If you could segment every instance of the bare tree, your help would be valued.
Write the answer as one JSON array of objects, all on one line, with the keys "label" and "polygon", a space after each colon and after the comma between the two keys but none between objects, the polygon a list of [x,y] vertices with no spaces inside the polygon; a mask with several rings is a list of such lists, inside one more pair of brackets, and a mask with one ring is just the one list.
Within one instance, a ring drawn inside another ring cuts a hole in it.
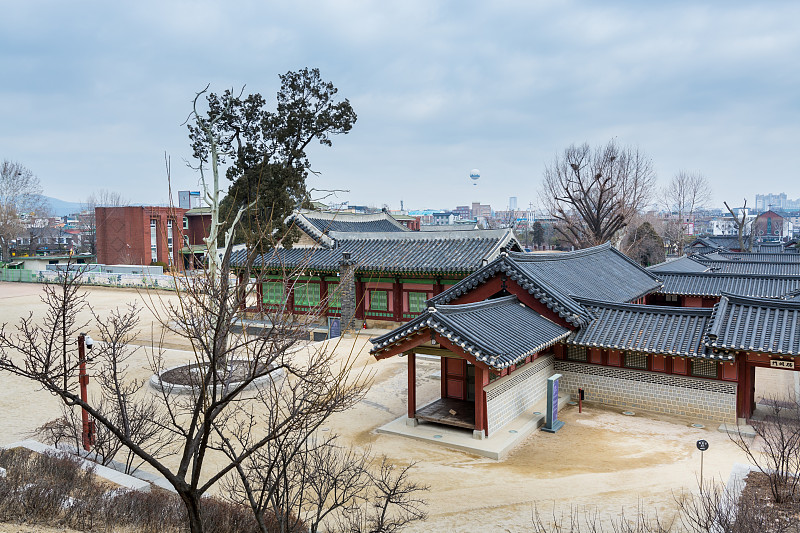
[{"label": "bare tree", "polygon": [[[174,488],[186,507],[190,532],[203,532],[203,495],[222,480],[248,473],[268,451],[281,455],[281,469],[304,451],[309,436],[334,414],[350,408],[365,395],[371,377],[367,369],[358,370],[353,357],[337,360],[329,349],[305,345],[313,315],[298,317],[287,312],[287,304],[265,317],[270,326],[254,332],[242,327],[247,301],[255,296],[255,287],[265,281],[261,272],[253,268],[259,246],[251,241],[237,265],[239,279],[256,281],[238,284],[231,268],[231,236],[239,216],[223,235],[220,230],[218,169],[213,118],[203,119],[196,109],[198,94],[191,117],[209,137],[211,169],[200,168],[205,198],[212,211],[211,236],[206,241],[210,267],[202,275],[178,284],[178,301],[163,303],[152,294],[148,304],[164,331],[178,335],[191,346],[192,362],[174,373],[188,391],[178,395],[175,381],[167,375],[164,350],[156,346],[147,355],[159,385],[157,435],[141,440],[124,426],[129,422],[116,414],[134,410],[109,407],[121,401],[142,402],[142,397],[125,381],[124,349],[133,319],[128,312],[118,312],[103,335],[110,351],[108,357],[92,359],[88,368],[109,394],[107,401],[82,399],[77,390],[79,362],[73,341],[78,328],[76,318],[81,290],[81,272],[61,271],[58,285],[48,286],[48,319],[39,324],[29,315],[13,329],[4,324],[0,330],[0,369],[32,380],[68,405],[85,409],[98,425],[104,427],[133,455],[163,476]],[[274,489],[272,484],[294,482],[292,477],[277,473],[263,490],[258,477],[249,482],[255,494],[265,493],[261,506],[252,506],[262,531],[267,532],[266,512],[288,516],[296,507],[293,501],[313,502],[313,485],[309,480],[308,491]],[[374,479],[401,479],[386,513],[387,517],[406,516],[408,521],[416,514],[415,486],[408,483],[404,469],[399,475]],[[178,458],[168,463],[162,459],[164,453],[172,453]],[[148,404],[137,403],[139,412],[147,412]],[[288,273],[287,279],[297,279],[300,272]],[[332,472],[335,478],[347,477],[345,472]]]},{"label": "bare tree", "polygon": [[606,145],[593,149],[586,143],[579,146],[571,145],[545,169],[542,198],[551,216],[558,220],[556,231],[576,248],[598,245],[611,240],[619,231],[627,226],[632,218],[648,204],[654,187],[655,175],[651,159],[637,148],[620,146],[612,139]]},{"label": "bare tree", "polygon": [[665,224],[663,235],[673,247],[677,247],[677,252],[682,253],[687,229],[685,223],[687,218],[693,218],[696,212],[706,207],[711,198],[712,191],[707,178],[699,173],[693,173],[682,170],[675,175],[661,191],[661,203],[666,211],[676,216],[676,222]]},{"label": "bare tree", "polygon": [[0,166],[0,259],[9,261],[9,247],[10,241],[18,237],[24,230],[23,216],[33,216],[34,218],[47,208],[47,203],[42,194],[42,189],[39,179],[28,169],[18,162],[4,160]]},{"label": "bare tree", "polygon": [[705,481],[703,489],[697,493],[682,492],[675,496],[678,520],[682,528],[679,530],[695,533],[795,533],[799,528],[793,519],[787,519],[787,515],[795,515],[794,510],[783,514],[777,506],[768,504],[761,498],[745,490],[739,483],[729,487],[721,483]]},{"label": "bare tree", "polygon": [[747,213],[746,199],[744,199],[742,208],[740,209],[738,215],[725,201],[724,204],[733,217],[737,230],[740,250],[749,252],[752,251],[753,239],[751,230],[752,222],[748,218]]},{"label": "bare tree", "polygon": [[745,453],[751,464],[755,465],[767,478],[773,499],[777,503],[793,500],[797,495],[800,484],[800,405],[796,401],[790,402],[775,395],[764,400],[769,408],[769,413],[764,420],[750,420],[761,448],[759,450],[754,443],[753,439],[743,434],[741,430],[729,435],[732,441]]}]

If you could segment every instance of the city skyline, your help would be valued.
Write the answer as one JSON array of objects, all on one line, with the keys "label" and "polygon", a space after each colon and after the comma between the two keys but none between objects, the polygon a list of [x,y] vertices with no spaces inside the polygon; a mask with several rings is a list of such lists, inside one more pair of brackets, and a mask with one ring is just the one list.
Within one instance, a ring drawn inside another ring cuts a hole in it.
[{"label": "city skyline", "polygon": [[[172,190],[197,188],[198,175],[183,164],[191,156],[185,126],[194,93],[209,84],[214,92],[231,88],[260,93],[273,103],[280,73],[314,66],[350,100],[359,118],[351,134],[334,138],[332,148],[313,146],[311,188],[351,190],[337,199],[361,205],[426,205],[444,198],[454,206],[479,201],[504,208],[509,196],[518,196],[520,208],[537,201],[543,167],[572,142],[599,145],[614,137],[619,143],[637,145],[653,159],[661,186],[681,169],[707,175],[715,192],[711,204],[752,202],[756,182],[760,191],[800,195],[788,187],[799,176],[793,141],[800,136],[800,104],[796,96],[800,39],[795,28],[800,6],[776,3],[754,5],[678,2],[668,6],[621,2],[568,2],[555,6],[522,2],[479,4],[409,2],[266,5],[243,2],[223,6],[208,2],[113,4],[90,2],[77,5],[48,2],[6,5],[0,27],[0,65],[5,73],[0,102],[2,158],[21,162],[40,178],[47,195],[78,203],[98,188],[117,190],[133,203],[155,204],[168,201],[164,152],[171,158]],[[482,176],[474,186],[468,174],[478,168]]]}]

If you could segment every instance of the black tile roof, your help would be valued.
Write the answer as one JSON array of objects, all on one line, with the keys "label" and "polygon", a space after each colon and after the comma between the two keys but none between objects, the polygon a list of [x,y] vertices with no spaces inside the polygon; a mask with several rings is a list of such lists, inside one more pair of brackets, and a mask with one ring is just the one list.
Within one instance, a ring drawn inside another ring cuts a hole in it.
[{"label": "black tile roof", "polygon": [[521,303],[514,295],[506,297],[459,305],[434,305],[413,320],[385,335],[371,339],[373,346],[370,352],[376,356],[393,345],[429,328],[444,336],[480,361],[496,369],[506,368],[532,354],[545,349],[562,340],[569,334],[569,330],[547,319]]},{"label": "black tile roof", "polygon": [[651,272],[655,272],[657,276],[659,272],[705,272],[708,268],[708,267],[688,257],[681,257],[679,258],[670,259],[662,263],[660,263],[646,268]]},{"label": "black tile roof", "polygon": [[734,261],[760,262],[781,263],[800,263],[800,254],[792,253],[752,252],[717,252],[720,257]]},{"label": "black tile roof", "polygon": [[[724,236],[707,236],[697,238],[694,242],[687,246],[688,250],[695,251],[699,248],[705,247],[714,250],[727,250],[740,249],[740,245],[738,235],[728,235]],[[744,241],[745,246],[749,245],[750,238],[749,236],[745,236]]]},{"label": "black tile roof", "polygon": [[319,243],[325,246],[333,246],[333,240],[325,237],[336,237],[331,233],[367,233],[406,232],[410,230],[398,222],[387,213],[382,213],[363,215],[344,213],[329,213],[305,210],[299,210],[288,216],[284,222],[288,225],[295,225]]},{"label": "black tile roof", "polygon": [[714,308],[711,324],[707,333],[706,345],[713,350],[732,351],[748,351],[779,355],[800,355],[800,302],[757,298],[746,298],[725,294]]},{"label": "black tile roof", "polygon": [[782,254],[784,251],[784,243],[761,243],[756,246],[756,252],[763,253],[773,253]]},{"label": "black tile roof", "polygon": [[[703,358],[707,357],[706,351],[703,345],[703,336],[708,326],[713,310],[709,308],[684,308],[615,303],[581,299],[581,303],[596,317],[587,325],[572,333],[567,341],[569,344],[618,350]],[[715,354],[713,358],[724,358]]]},{"label": "black tile roof", "polygon": [[763,276],[748,274],[726,274],[714,272],[700,273],[670,272],[660,272],[656,274],[665,283],[658,292],[665,294],[670,294],[692,296],[713,296],[718,297],[725,293],[729,293],[744,296],[775,298],[780,298],[800,288],[800,277],[784,276]]},{"label": "black tile roof", "polygon": [[572,252],[556,253],[513,253],[503,254],[496,260],[430,300],[437,303],[447,303],[468,292],[499,272],[503,272],[511,279],[517,282],[531,294],[571,324],[580,325],[590,319],[585,310],[572,297],[579,297],[621,302],[632,301],[657,289],[661,284],[655,275],[644,269],[608,244]]},{"label": "black tile roof", "polygon": [[[453,232],[405,232],[338,234],[334,248],[316,247],[307,248],[277,249],[256,259],[254,266],[267,270],[281,272],[288,270],[301,269],[313,272],[338,272],[343,252],[349,252],[357,273],[384,273],[465,274],[475,271],[498,255],[502,247],[520,247],[510,230],[477,230]],[[246,254],[245,249],[232,254],[231,263],[234,268],[242,263]]]},{"label": "black tile roof", "polygon": [[800,263],[772,263],[757,261],[710,260],[693,256],[693,259],[709,267],[712,272],[739,274],[763,275],[774,276],[800,276]]}]

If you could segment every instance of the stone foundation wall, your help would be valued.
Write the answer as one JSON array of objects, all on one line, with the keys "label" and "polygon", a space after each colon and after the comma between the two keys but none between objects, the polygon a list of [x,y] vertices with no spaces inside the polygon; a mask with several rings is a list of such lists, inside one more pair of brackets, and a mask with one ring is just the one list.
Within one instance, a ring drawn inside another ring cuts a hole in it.
[{"label": "stone foundation wall", "polygon": [[487,410],[488,434],[491,435],[535,404],[546,397],[546,381],[554,372],[554,359],[552,355],[546,355],[538,358],[510,374],[491,383],[484,388],[487,400]]},{"label": "stone foundation wall", "polygon": [[577,388],[583,388],[585,400],[619,407],[686,416],[700,419],[736,423],[736,383],[612,367],[557,360],[554,365],[556,373],[561,373],[560,390],[568,393],[575,399],[578,395]]}]

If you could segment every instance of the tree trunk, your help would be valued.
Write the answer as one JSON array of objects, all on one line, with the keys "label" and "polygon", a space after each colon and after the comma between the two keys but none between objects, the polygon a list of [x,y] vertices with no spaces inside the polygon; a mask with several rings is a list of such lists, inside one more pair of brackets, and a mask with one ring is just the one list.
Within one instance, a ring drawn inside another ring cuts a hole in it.
[{"label": "tree trunk", "polygon": [[190,533],[203,533],[203,526],[201,518],[200,498],[191,491],[187,492],[179,492],[181,498],[184,502],[187,512],[187,519]]}]

